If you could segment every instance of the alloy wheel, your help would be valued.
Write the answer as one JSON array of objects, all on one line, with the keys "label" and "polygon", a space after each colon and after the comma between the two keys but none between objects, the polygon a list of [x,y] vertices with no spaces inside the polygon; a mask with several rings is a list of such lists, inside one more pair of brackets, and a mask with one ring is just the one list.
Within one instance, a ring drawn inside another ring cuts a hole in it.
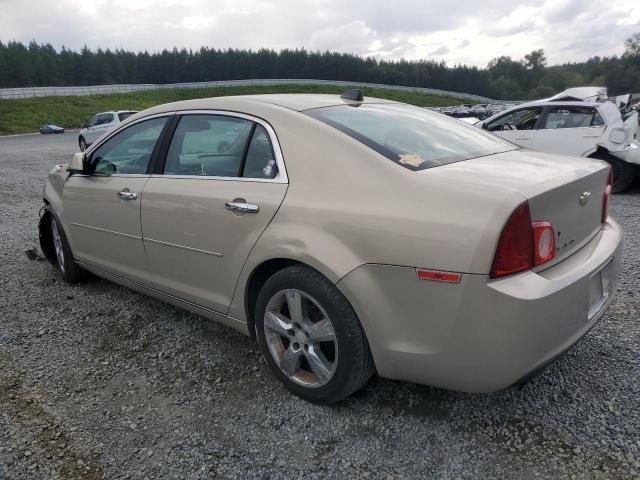
[{"label": "alloy wheel", "polygon": [[62,241],[56,219],[52,217],[51,222],[52,234],[54,245],[56,255],[59,267],[63,273],[65,269],[64,264],[64,254]]},{"label": "alloy wheel", "polygon": [[331,320],[319,302],[301,290],[293,289],[285,289],[272,296],[267,305],[264,316],[264,334],[270,353],[281,372],[293,381],[305,387],[316,388],[324,386],[333,378],[338,364],[338,348],[337,337]]}]

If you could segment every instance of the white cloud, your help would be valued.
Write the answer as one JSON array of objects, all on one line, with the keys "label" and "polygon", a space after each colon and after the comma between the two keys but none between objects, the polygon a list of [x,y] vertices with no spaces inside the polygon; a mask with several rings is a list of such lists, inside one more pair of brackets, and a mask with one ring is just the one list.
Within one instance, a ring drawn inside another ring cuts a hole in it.
[{"label": "white cloud", "polygon": [[506,55],[519,59],[532,50],[543,47],[551,64],[622,53],[625,39],[640,29],[640,3],[636,0],[620,0],[605,6],[597,0],[522,0],[512,3],[501,0],[456,0],[397,0],[393,2],[372,2],[368,0],[58,0],[51,2],[36,0],[0,0],[0,40],[38,41],[78,49],[85,45],[91,47],[159,50],[176,46],[196,49],[202,46],[218,48],[305,48],[315,50],[334,50],[386,58],[429,59],[444,60],[451,64],[461,63],[484,66],[495,56]]}]

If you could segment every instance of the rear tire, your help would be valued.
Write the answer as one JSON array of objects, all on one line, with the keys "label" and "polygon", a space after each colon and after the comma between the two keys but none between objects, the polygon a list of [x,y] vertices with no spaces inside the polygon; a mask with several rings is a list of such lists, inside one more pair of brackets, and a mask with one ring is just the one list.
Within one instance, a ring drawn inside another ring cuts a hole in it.
[{"label": "rear tire", "polygon": [[599,153],[592,155],[592,158],[597,158],[606,161],[611,166],[613,177],[612,193],[619,193],[627,189],[633,181],[636,173],[634,167],[630,164],[607,153]]},{"label": "rear tire", "polygon": [[375,370],[370,350],[366,336],[354,311],[344,295],[327,279],[318,272],[304,265],[295,265],[279,271],[266,281],[258,296],[255,311],[255,328],[259,345],[266,362],[274,374],[289,391],[310,402],[321,404],[330,404],[342,400],[361,388],[369,379]]},{"label": "rear tire", "polygon": [[50,213],[50,224],[55,256],[55,264],[63,279],[70,283],[76,283],[84,281],[88,278],[88,272],[76,264],[63,228],[54,213]]}]

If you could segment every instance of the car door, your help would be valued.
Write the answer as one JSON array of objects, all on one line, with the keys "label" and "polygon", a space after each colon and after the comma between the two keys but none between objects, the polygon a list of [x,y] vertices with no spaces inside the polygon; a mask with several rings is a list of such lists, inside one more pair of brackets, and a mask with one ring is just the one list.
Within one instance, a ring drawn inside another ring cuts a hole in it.
[{"label": "car door", "polygon": [[150,284],[140,224],[140,201],[144,186],[148,179],[150,162],[156,152],[156,146],[167,121],[167,115],[135,122],[87,152],[87,164],[92,165],[93,173],[89,175],[71,175],[65,184],[63,191],[63,218],[68,228],[74,255],[78,261],[144,285]]},{"label": "car door", "polygon": [[549,107],[541,126],[532,144],[532,148],[543,151],[576,156],[581,156],[585,153],[594,149],[604,133],[606,127],[604,120],[595,108],[588,106],[575,106],[559,105]]},{"label": "car door", "polygon": [[535,138],[537,134],[537,130],[543,109],[542,107],[528,107],[511,111],[484,125],[486,129],[494,134],[523,147],[531,149],[535,142]]},{"label": "car door", "polygon": [[142,206],[142,230],[153,286],[165,292],[222,314],[228,311],[236,283],[244,263],[254,245],[275,214],[284,198],[288,184],[281,153],[272,128],[264,121],[240,114],[218,113],[193,113],[181,115],[166,149],[165,162],[145,185]]}]

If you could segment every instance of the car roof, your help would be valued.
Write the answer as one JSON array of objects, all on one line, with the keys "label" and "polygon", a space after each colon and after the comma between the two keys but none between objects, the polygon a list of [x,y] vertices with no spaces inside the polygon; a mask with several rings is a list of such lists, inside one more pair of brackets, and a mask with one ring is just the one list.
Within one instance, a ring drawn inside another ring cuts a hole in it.
[{"label": "car roof", "polygon": [[317,108],[341,105],[350,105],[364,103],[399,103],[394,101],[370,97],[365,97],[363,102],[356,102],[340,98],[340,94],[264,94],[260,95],[249,95],[214,97],[181,101],[157,106],[150,109],[149,113],[160,113],[172,111],[199,109],[207,110],[226,109],[236,109],[240,111],[250,103],[270,104],[297,111],[302,111]]},{"label": "car roof", "polygon": [[538,101],[534,101],[517,105],[517,107],[542,106],[569,106],[596,107],[602,104],[604,102],[596,102],[574,101],[553,101],[542,100]]}]

